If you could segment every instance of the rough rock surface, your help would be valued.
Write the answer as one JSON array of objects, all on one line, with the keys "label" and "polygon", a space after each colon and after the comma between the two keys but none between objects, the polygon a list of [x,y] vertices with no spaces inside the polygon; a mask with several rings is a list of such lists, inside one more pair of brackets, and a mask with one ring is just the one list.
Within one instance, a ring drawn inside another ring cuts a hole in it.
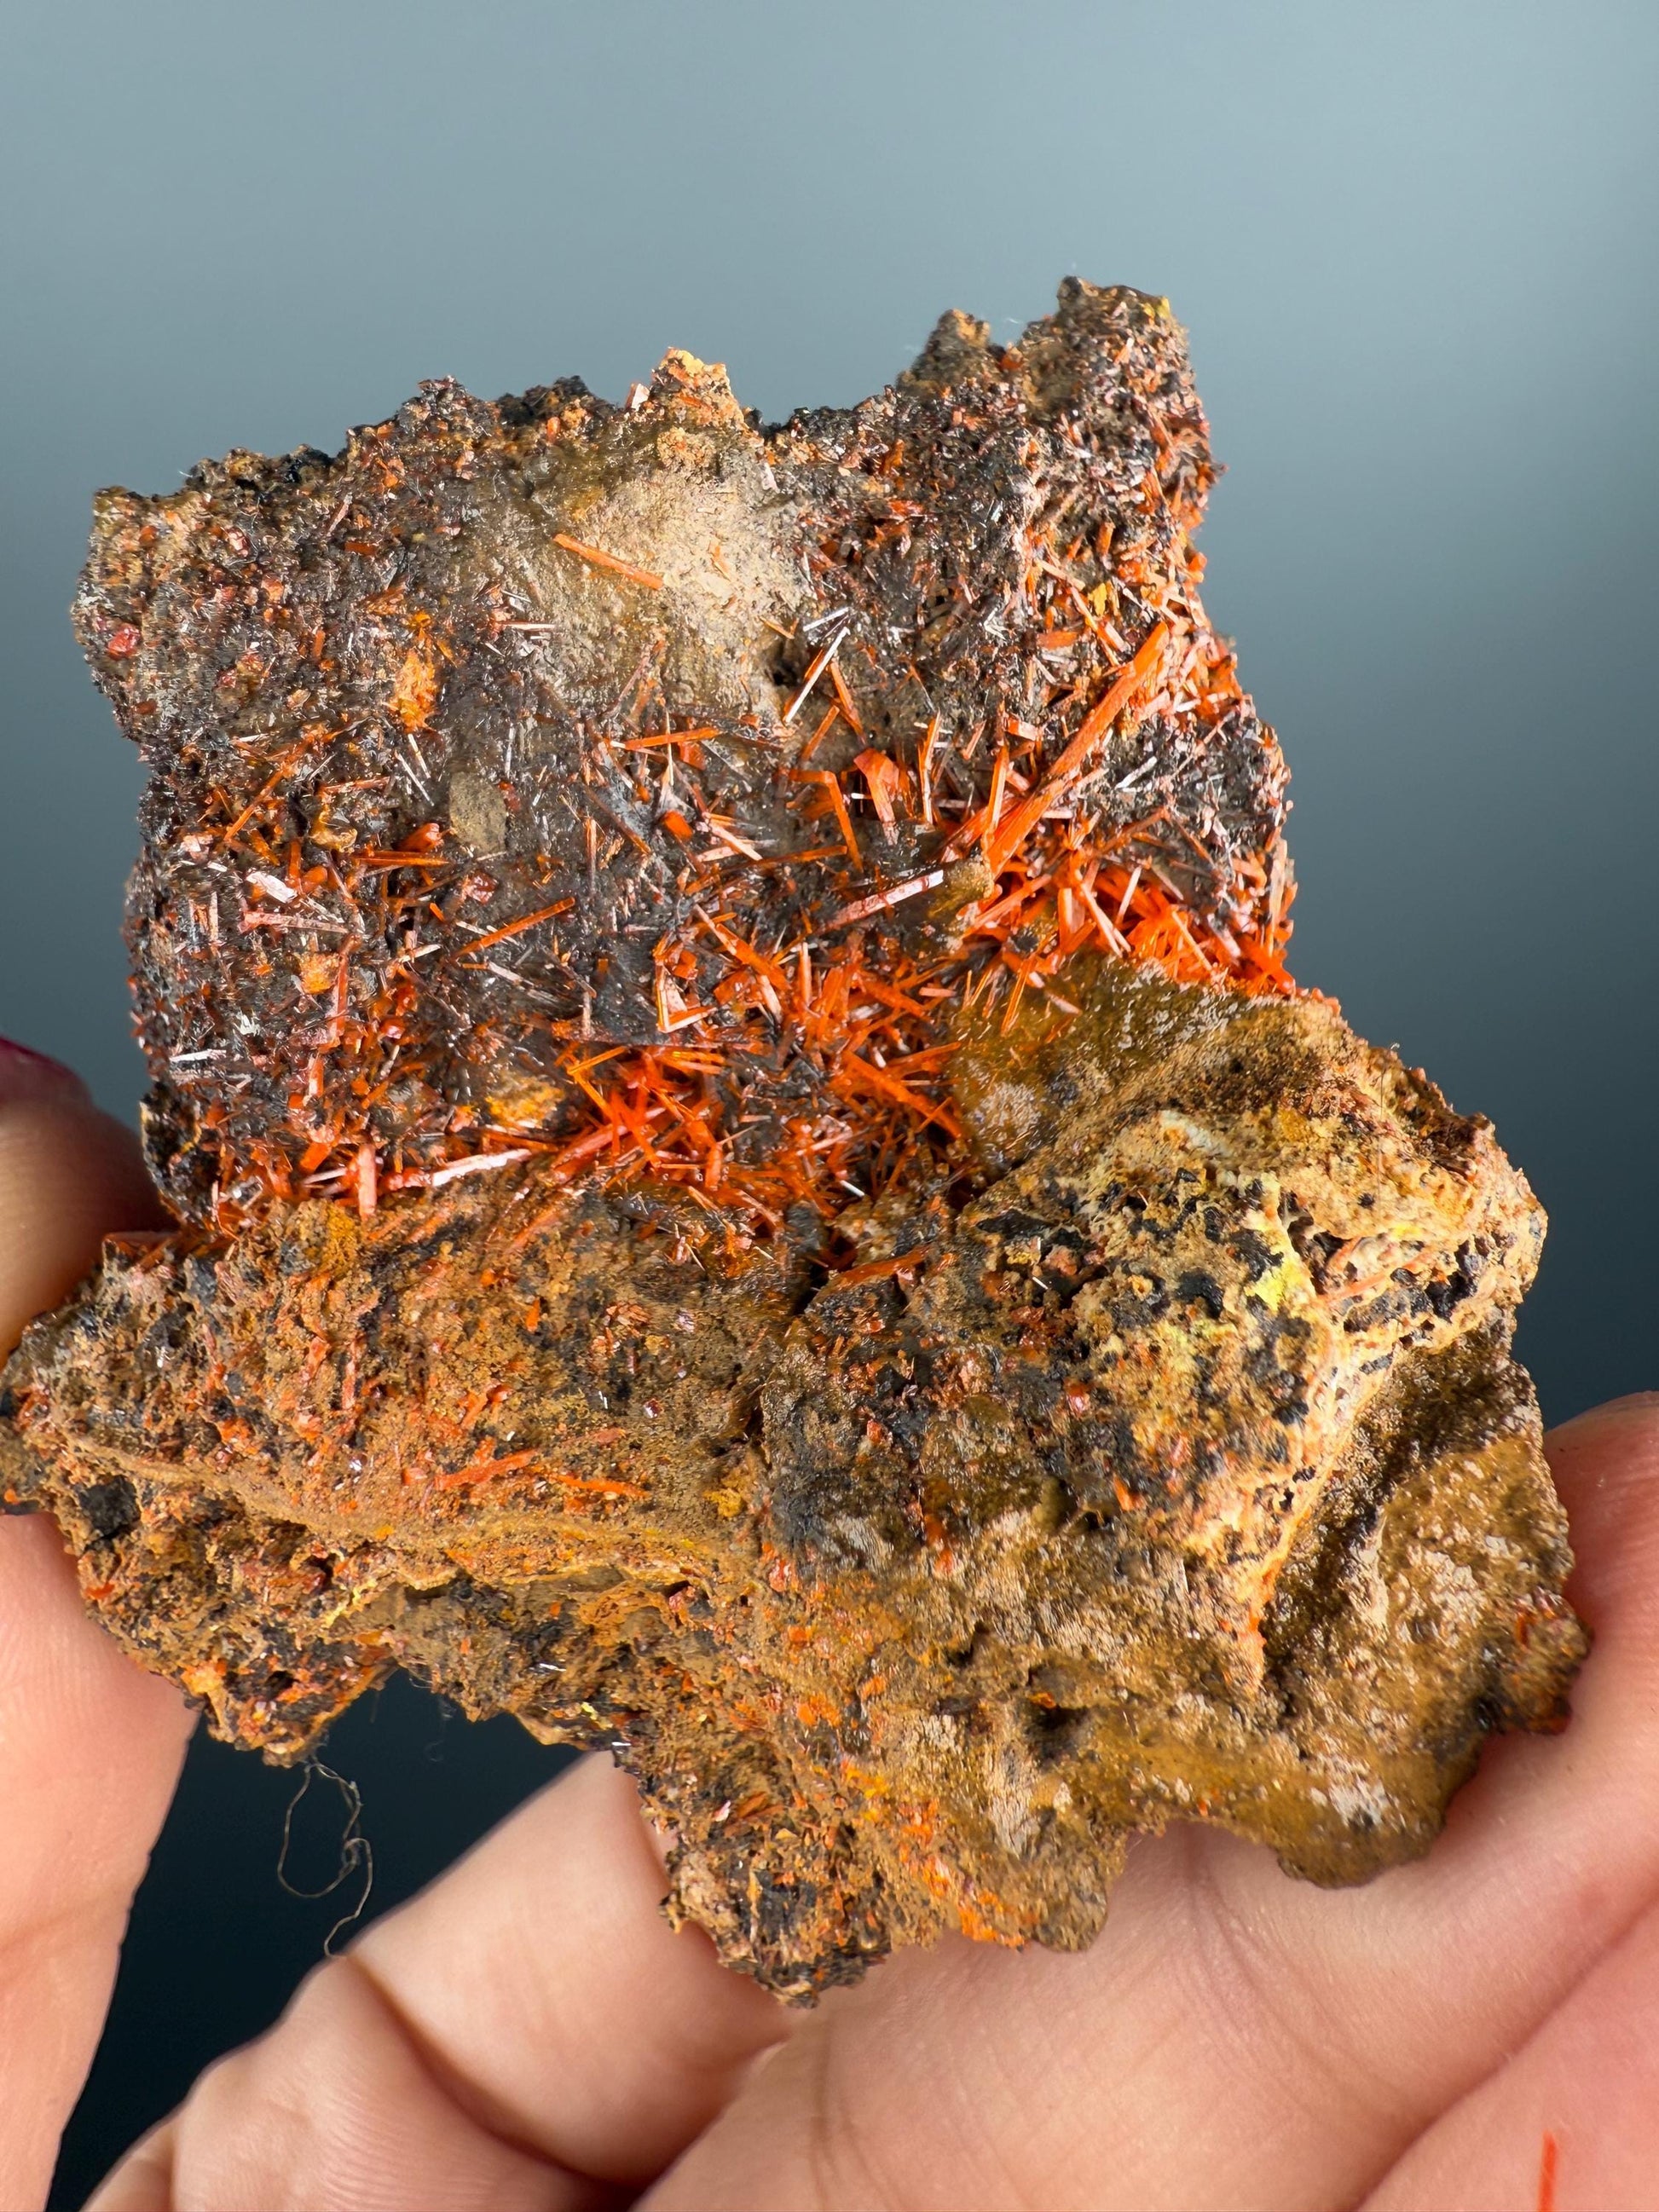
[{"label": "rough rock surface", "polygon": [[893,391],[763,431],[712,368],[678,355],[617,409],[570,384],[488,406],[441,385],[330,458],[230,456],[160,500],[105,495],[76,614],[93,665],[151,766],[129,916],[140,1026],[155,1077],[146,1133],[178,1231],[114,1241],[76,1302],[33,1326],[5,1376],[7,1498],[53,1510],[80,1553],[88,1599],[137,1652],[204,1698],[221,1733],[288,1759],[393,1665],[549,1737],[612,1747],[672,1832],[672,1904],[769,1987],[801,1998],[938,1929],[1077,1946],[1097,1929],[1127,1834],[1177,1818],[1221,1821],[1317,1881],[1353,1881],[1425,1849],[1492,1729],[1559,1726],[1584,1637],[1560,1596],[1570,1560],[1528,1382],[1506,1349],[1543,1232],[1540,1209],[1491,1136],[1288,978],[1283,764],[1202,613],[1191,538],[1213,470],[1179,333],[1164,302],[1074,283],[1013,349],[953,315]]}]

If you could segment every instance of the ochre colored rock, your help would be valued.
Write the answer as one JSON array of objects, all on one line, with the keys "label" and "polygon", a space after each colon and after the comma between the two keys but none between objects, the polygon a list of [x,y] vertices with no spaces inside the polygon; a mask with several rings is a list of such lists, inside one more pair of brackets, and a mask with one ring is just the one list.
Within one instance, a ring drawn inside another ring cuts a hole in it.
[{"label": "ochre colored rock", "polygon": [[76,614],[93,665],[151,766],[129,921],[151,1091],[146,1139],[178,1231],[114,1241],[76,1301],[33,1327],[6,1375],[8,1498],[59,1517],[100,1615],[144,1659],[203,1698],[222,1735],[289,1759],[394,1665],[548,1738],[611,1747],[671,1834],[672,1905],[770,1988],[801,1998],[938,1929],[1076,1947],[1098,1929],[1127,1834],[1181,1819],[1225,1824],[1316,1881],[1351,1882],[1425,1850],[1492,1729],[1558,1727],[1585,1638],[1560,1595],[1570,1559],[1528,1382],[1506,1349],[1543,1232],[1540,1210],[1490,1134],[1288,978],[1283,763],[1201,611],[1191,538],[1213,470],[1179,333],[1164,302],[1068,282],[1056,312],[1006,350],[954,315],[893,391],[763,431],[712,368],[678,354],[618,409],[569,384],[487,406],[440,385],[336,458],[230,456],[160,500],[105,495]]}]

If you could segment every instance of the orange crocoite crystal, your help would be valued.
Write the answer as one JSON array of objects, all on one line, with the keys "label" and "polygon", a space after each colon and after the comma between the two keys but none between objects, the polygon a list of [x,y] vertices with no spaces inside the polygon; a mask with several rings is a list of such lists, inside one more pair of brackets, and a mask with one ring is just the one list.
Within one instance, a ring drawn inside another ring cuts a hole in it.
[{"label": "orange crocoite crystal", "polygon": [[76,1302],[33,1327],[7,1375],[9,1496],[56,1512],[82,1556],[88,1599],[136,1651],[203,1697],[222,1734],[290,1759],[393,1664],[549,1736],[611,1747],[671,1832],[672,1908],[708,1926],[726,1958],[798,1998],[944,1926],[1006,1942],[1085,1942],[1098,1925],[1127,1834],[1177,1818],[1224,1821],[1317,1881],[1352,1881],[1425,1847],[1492,1728],[1558,1725],[1583,1637],[1559,1596],[1570,1556],[1510,1331],[1542,1236],[1537,1206],[1490,1135],[1290,981],[1283,762],[1202,611],[1192,538],[1214,470],[1180,333],[1164,301],[1076,283],[1009,349],[955,314],[889,392],[763,429],[714,368],[677,353],[619,409],[571,382],[487,405],[443,383],[334,457],[230,455],[161,499],[104,494],[76,615],[93,667],[151,768],[129,908],[151,1158],[177,1232],[115,1242]]}]

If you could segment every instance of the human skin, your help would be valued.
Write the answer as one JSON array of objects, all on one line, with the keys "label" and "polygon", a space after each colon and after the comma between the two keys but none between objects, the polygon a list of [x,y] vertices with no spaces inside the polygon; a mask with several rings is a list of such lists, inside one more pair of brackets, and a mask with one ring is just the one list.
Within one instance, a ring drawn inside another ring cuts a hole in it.
[{"label": "human skin", "polygon": [[[662,1863],[624,1778],[591,1759],[524,1807],[441,1881],[313,1972],[271,2033],[220,2062],[99,2191],[96,2212],[590,2207],[1304,2207],[1432,2208],[1537,2203],[1546,2136],[1555,2144],[1557,2212],[1659,2202],[1659,1394],[1606,1406],[1555,1432],[1548,1449],[1579,1555],[1572,1598],[1596,1635],[1565,1739],[1495,1742],[1431,1856],[1356,1890],[1327,1893],[1287,1881],[1267,1854],[1221,1833],[1181,1828],[1135,1844],[1105,1933],[1086,1954],[1009,1954],[951,1938],[799,2015],[719,1966],[705,1936],[661,1918]],[[140,1673],[87,1617],[50,1524],[29,1516],[0,1521],[0,2204],[37,2205],[103,2020],[126,1912],[172,1790],[191,1719],[174,1690]],[[100,1233],[155,1218],[131,1141],[65,1073],[0,1047],[0,1343],[64,1292],[94,1259]]]}]

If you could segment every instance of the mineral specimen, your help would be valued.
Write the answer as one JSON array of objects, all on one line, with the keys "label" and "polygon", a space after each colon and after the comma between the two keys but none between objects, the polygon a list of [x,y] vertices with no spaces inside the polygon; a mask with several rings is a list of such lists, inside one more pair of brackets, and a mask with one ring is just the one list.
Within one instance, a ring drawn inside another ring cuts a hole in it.
[{"label": "mineral specimen", "polygon": [[110,1241],[98,1277],[27,1336],[6,1375],[8,1497],[56,1513],[80,1556],[87,1599],[133,1651],[203,1698],[222,1735],[290,1759],[394,1665],[547,1737],[611,1747],[671,1835],[672,1905],[770,1988],[802,1998],[939,1929],[1075,1947],[1096,1932],[1129,1832],[1205,1819],[1270,1844],[1293,1873],[1345,1883],[1425,1850],[1492,1729],[1556,1727],[1585,1639],[1560,1595],[1570,1560],[1528,1382],[1506,1349],[1542,1237],[1540,1210],[1490,1134],[1288,978],[1283,763],[1201,610],[1192,538],[1213,471],[1179,331],[1164,301],[1074,283],[1012,348],[953,314],[893,390],[763,430],[713,368],[678,353],[618,408],[569,383],[486,406],[441,383],[335,457],[230,455],[164,497],[103,496],[76,615],[92,665],[151,769],[129,911],[152,1161],[177,1231]]}]

